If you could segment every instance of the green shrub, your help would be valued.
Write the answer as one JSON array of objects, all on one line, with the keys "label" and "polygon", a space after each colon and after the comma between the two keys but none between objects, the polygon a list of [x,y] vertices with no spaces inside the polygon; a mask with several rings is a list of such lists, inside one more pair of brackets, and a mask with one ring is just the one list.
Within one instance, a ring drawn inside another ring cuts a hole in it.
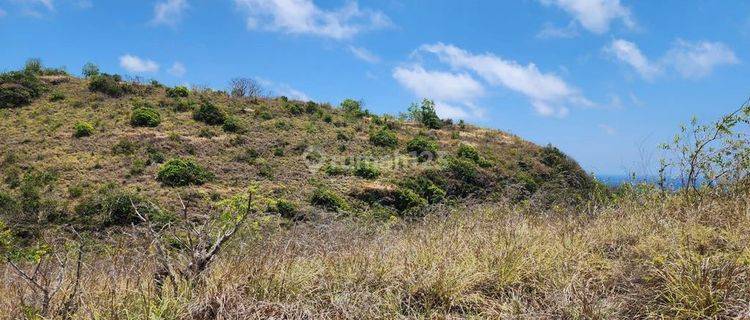
[{"label": "green shrub", "polygon": [[55,102],[65,100],[66,96],[63,93],[59,92],[54,92],[50,95],[49,100],[51,102]]},{"label": "green shrub", "polygon": [[296,207],[293,202],[286,200],[280,199],[275,202],[275,206],[272,208],[274,212],[278,213],[281,217],[292,220],[298,220],[299,216],[298,211]]},{"label": "green shrub", "polygon": [[428,99],[423,99],[421,105],[414,103],[410,106],[407,112],[407,116],[413,121],[420,123],[425,126],[431,129],[438,129],[442,127],[443,123],[437,115],[435,110],[435,106],[433,101]]},{"label": "green shrub", "polygon": [[104,73],[91,77],[88,87],[90,91],[103,93],[111,97],[117,97],[121,96],[126,93],[126,86],[122,84],[122,80],[121,76],[117,75],[112,75]]},{"label": "green shrub", "polygon": [[193,112],[193,119],[197,121],[203,122],[209,125],[221,125],[225,122],[226,118],[225,113],[212,103],[208,102],[204,102],[198,109]]},{"label": "green shrub", "polygon": [[479,173],[476,163],[470,160],[463,158],[449,158],[446,167],[448,171],[453,177],[463,181],[467,183],[472,184],[476,182],[478,177]]},{"label": "green shrub", "polygon": [[173,98],[184,97],[188,97],[189,95],[189,90],[187,87],[183,86],[176,86],[173,88],[167,88],[166,91],[166,95],[169,97]]},{"label": "green shrub", "polygon": [[309,114],[313,114],[319,111],[319,105],[316,103],[312,101],[308,101],[305,105],[305,111]]},{"label": "green shrub", "polygon": [[213,175],[191,159],[174,158],[161,165],[157,174],[157,180],[163,184],[170,187],[193,185],[201,185],[213,179]]},{"label": "green shrub", "polygon": [[369,137],[370,142],[376,146],[382,147],[393,148],[398,145],[398,140],[396,134],[386,128],[382,128],[370,134],[370,139]]},{"label": "green shrub", "polygon": [[154,206],[148,204],[143,197],[133,192],[121,190],[111,185],[104,187],[96,193],[82,201],[76,206],[75,211],[78,216],[83,219],[96,221],[97,217],[99,218],[98,224],[105,226],[119,226],[142,223],[133,206],[135,206],[142,215],[152,217],[158,209]]},{"label": "green shrub", "polygon": [[94,129],[93,125],[87,122],[77,122],[74,126],[74,131],[73,136],[77,138],[85,137],[89,136],[93,133]]},{"label": "green shrub", "polygon": [[354,169],[354,174],[359,177],[370,180],[375,179],[380,176],[380,172],[379,168],[372,163],[368,162],[359,162]]},{"label": "green shrub", "polygon": [[441,202],[445,198],[447,194],[445,190],[440,187],[431,180],[425,176],[420,176],[408,178],[403,182],[401,184],[402,187],[410,189],[420,195],[421,197],[426,199],[429,203],[433,204]]},{"label": "green shrub", "polygon": [[280,147],[274,147],[273,152],[274,156],[275,156],[279,157],[284,156],[284,148]]},{"label": "green shrub", "polygon": [[347,202],[343,198],[333,191],[329,189],[322,187],[318,187],[313,193],[310,201],[312,205],[320,207],[333,211],[337,211],[347,210],[348,206]]},{"label": "green shrub", "polygon": [[404,188],[398,188],[395,192],[394,206],[395,206],[397,210],[402,211],[408,210],[416,208],[425,206],[427,205],[427,201],[412,190]]},{"label": "green shrub", "polygon": [[340,105],[342,109],[346,114],[356,116],[362,116],[364,113],[361,108],[363,102],[351,99],[344,99],[346,100],[342,101]]},{"label": "green shrub", "polygon": [[421,161],[434,159],[437,157],[438,145],[435,141],[424,136],[419,135],[407,143],[406,150],[414,155]]},{"label": "green shrub", "polygon": [[222,130],[226,132],[231,132],[235,133],[243,131],[243,127],[239,119],[238,118],[229,116],[230,117],[226,117],[224,122],[222,125]]},{"label": "green shrub", "polygon": [[173,98],[171,99],[164,99],[159,102],[160,107],[165,108],[171,109],[172,111],[179,112],[183,112],[195,110],[194,109],[196,102],[188,98]]},{"label": "green shrub", "polygon": [[89,62],[82,67],[82,73],[84,77],[89,78],[99,75],[100,73],[99,67],[96,64]]},{"label": "green shrub", "polygon": [[479,163],[481,160],[481,158],[478,151],[473,146],[461,143],[457,151],[457,155],[458,157],[466,159],[471,160],[476,163]]},{"label": "green shrub", "polygon": [[19,72],[15,71],[0,74],[0,109],[7,108],[15,108],[30,104],[35,99],[39,97],[45,89],[44,85],[35,74],[26,72]]},{"label": "green shrub", "polygon": [[327,123],[332,123],[333,119],[332,115],[328,114],[327,114],[323,116],[323,121]]},{"label": "green shrub", "polygon": [[297,103],[287,103],[285,106],[285,107],[290,114],[295,115],[300,115],[304,113],[304,107],[301,105]]},{"label": "green shrub", "polygon": [[161,117],[158,111],[150,107],[146,106],[143,106],[134,108],[131,114],[130,123],[132,126],[139,127],[155,127],[159,125],[161,121]]},{"label": "green shrub", "polygon": [[345,175],[349,173],[348,172],[344,167],[329,163],[322,167],[322,171],[328,175],[331,176]]}]

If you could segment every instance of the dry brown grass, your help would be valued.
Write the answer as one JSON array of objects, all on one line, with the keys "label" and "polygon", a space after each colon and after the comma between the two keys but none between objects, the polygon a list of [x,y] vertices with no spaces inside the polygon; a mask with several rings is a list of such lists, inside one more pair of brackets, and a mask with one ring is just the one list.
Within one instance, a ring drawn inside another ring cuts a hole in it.
[{"label": "dry brown grass", "polygon": [[[290,227],[279,226],[272,220],[251,226],[213,265],[203,283],[191,289],[183,286],[166,290],[162,298],[156,296],[151,279],[153,256],[138,249],[148,247],[139,236],[117,237],[88,255],[83,272],[80,306],[72,318],[89,319],[345,319],[556,318],[745,318],[749,316],[750,290],[750,214],[747,195],[695,205],[685,205],[679,198],[648,193],[631,195],[614,205],[585,212],[540,212],[522,205],[480,204],[459,208],[437,208],[421,222],[390,221],[385,223],[339,220],[325,224],[300,224]],[[33,302],[29,288],[6,267],[0,285],[0,313],[7,318],[21,317],[23,305]]]}]

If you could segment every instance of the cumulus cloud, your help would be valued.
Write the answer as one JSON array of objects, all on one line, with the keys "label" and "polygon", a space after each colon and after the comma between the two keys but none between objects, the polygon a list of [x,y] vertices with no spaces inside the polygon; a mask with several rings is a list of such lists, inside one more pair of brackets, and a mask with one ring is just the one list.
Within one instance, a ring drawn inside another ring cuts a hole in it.
[{"label": "cumulus cloud", "polygon": [[334,10],[328,10],[320,8],[311,0],[235,0],[236,5],[247,14],[247,27],[252,30],[261,28],[271,31],[276,31],[291,34],[305,34],[337,39],[348,39],[364,31],[383,28],[391,25],[390,19],[383,12],[366,9],[361,9],[355,1],[349,2],[341,8]]},{"label": "cumulus cloud", "polygon": [[418,97],[434,99],[438,115],[442,117],[464,119],[480,117],[483,113],[482,109],[475,106],[473,101],[482,96],[485,90],[483,86],[469,74],[426,70],[420,65],[396,67],[393,71],[393,76],[401,85],[409,90]]},{"label": "cumulus cloud", "polygon": [[165,25],[173,27],[179,23],[183,16],[185,11],[188,7],[187,0],[167,0],[162,2],[157,3],[154,8],[154,16],[151,22],[156,25]]},{"label": "cumulus cloud", "polygon": [[661,72],[660,66],[652,62],[642,54],[639,48],[632,42],[620,39],[614,39],[609,46],[605,47],[604,51],[610,54],[634,68],[644,79],[652,80],[652,79]]},{"label": "cumulus cloud", "polygon": [[545,73],[539,70],[535,64],[522,65],[514,61],[504,59],[493,54],[473,54],[455,46],[439,43],[432,45],[423,45],[420,50],[435,54],[439,60],[449,65],[454,69],[471,71],[475,73],[490,85],[506,88],[521,94],[528,98],[539,115],[565,117],[569,112],[569,106],[595,106],[592,102],[587,99],[575,88],[571,86],[558,76],[552,73]]},{"label": "cumulus cloud", "polygon": [[664,56],[656,61],[651,60],[643,54],[635,43],[620,39],[614,39],[603,51],[634,68],[644,79],[651,80],[662,73],[666,69],[671,69],[680,74],[683,78],[696,79],[709,75],[716,67],[736,64],[740,62],[733,51],[724,43],[703,41],[691,42],[680,40],[676,40]]},{"label": "cumulus cloud", "polygon": [[187,71],[186,67],[181,63],[180,62],[176,62],[169,68],[168,73],[176,77],[181,77],[185,75]]},{"label": "cumulus cloud", "polygon": [[151,60],[147,59],[142,59],[136,56],[127,54],[119,57],[120,66],[127,71],[131,73],[148,73],[157,72],[159,69],[159,65],[155,62]]},{"label": "cumulus cloud", "polygon": [[410,67],[398,67],[394,69],[393,74],[394,78],[402,85],[421,97],[429,97],[438,100],[452,101],[473,100],[483,94],[484,90],[483,86],[469,75],[465,73],[455,73],[435,71],[428,71],[418,65]]},{"label": "cumulus cloud", "polygon": [[575,21],[579,23],[582,27],[596,34],[602,34],[608,31],[613,21],[620,20],[627,28],[634,28],[636,24],[633,19],[630,9],[622,5],[619,0],[539,0],[542,4],[550,6],[555,6],[563,10],[572,16]]},{"label": "cumulus cloud", "polygon": [[719,66],[737,64],[739,60],[730,48],[724,44],[719,42],[710,42],[704,41],[692,43],[678,39],[666,55],[665,62],[670,65],[684,77],[694,79],[703,77],[711,73],[713,69]]},{"label": "cumulus cloud", "polygon": [[370,51],[365,48],[352,46],[351,45],[347,48],[353,55],[359,59],[369,63],[378,63],[381,59],[376,55]]}]

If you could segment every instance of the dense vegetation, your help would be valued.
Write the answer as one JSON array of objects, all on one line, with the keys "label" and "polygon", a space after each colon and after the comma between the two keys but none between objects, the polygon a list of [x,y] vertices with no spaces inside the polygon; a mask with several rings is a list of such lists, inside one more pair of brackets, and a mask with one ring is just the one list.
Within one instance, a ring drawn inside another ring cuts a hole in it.
[{"label": "dense vegetation", "polygon": [[348,99],[338,105],[263,96],[257,84],[245,78],[233,79],[228,93],[204,88],[166,87],[156,82],[142,83],[103,73],[92,63],[83,67],[84,78],[71,77],[63,70],[45,68],[34,59],[22,70],[0,74],[0,151],[0,253],[1,257],[0,314],[12,318],[146,318],[171,319],[278,318],[660,318],[718,318],[742,316],[750,296],[750,267],[747,169],[750,157],[740,125],[748,124],[750,107],[745,106],[712,125],[686,127],[666,149],[681,152],[664,161],[662,172],[686,173],[681,190],[642,185],[608,189],[589,176],[575,161],[553,146],[540,147],[507,133],[438,118],[431,100],[413,105],[400,117],[371,114],[360,100]]}]

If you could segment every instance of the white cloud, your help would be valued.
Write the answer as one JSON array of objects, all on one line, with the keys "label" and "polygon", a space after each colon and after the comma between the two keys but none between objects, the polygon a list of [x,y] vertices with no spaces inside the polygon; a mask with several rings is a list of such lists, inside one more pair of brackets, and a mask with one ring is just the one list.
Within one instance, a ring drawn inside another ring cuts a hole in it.
[{"label": "white cloud", "polygon": [[557,27],[548,23],[543,26],[543,28],[537,33],[536,37],[541,39],[558,38],[571,38],[575,37],[579,35],[576,25],[572,23],[565,27]]},{"label": "white cloud", "polygon": [[187,71],[186,67],[181,63],[179,62],[175,62],[168,71],[168,73],[176,77],[181,77],[185,75]]},{"label": "white cloud", "polygon": [[563,117],[569,113],[569,106],[594,106],[594,104],[579,93],[577,89],[569,85],[554,73],[543,73],[532,63],[524,66],[514,61],[507,60],[489,53],[475,55],[455,46],[439,43],[434,45],[422,45],[421,50],[435,54],[442,61],[448,64],[455,69],[469,70],[474,72],[491,85],[503,87],[522,94],[527,97],[534,108],[540,115]]},{"label": "white cloud", "polygon": [[483,95],[484,91],[483,86],[469,75],[465,73],[454,73],[435,71],[428,71],[419,65],[410,67],[398,67],[394,69],[393,76],[400,84],[414,92],[417,96],[427,98],[446,101],[453,101],[472,100],[479,96]]},{"label": "white cloud", "polygon": [[715,68],[724,65],[732,65],[740,62],[733,51],[723,43],[702,41],[698,42],[689,42],[682,40],[677,40],[663,57],[655,63],[643,54],[635,43],[620,39],[616,39],[603,50],[632,67],[645,79],[650,80],[663,73],[666,69],[671,68],[685,78],[696,79],[709,75]]},{"label": "white cloud", "polygon": [[359,59],[369,63],[378,63],[381,59],[376,55],[365,48],[352,46],[351,45],[347,47],[349,48],[348,49],[353,55]]},{"label": "white cloud", "polygon": [[665,57],[665,61],[679,72],[683,77],[695,79],[703,77],[711,73],[715,67],[723,65],[730,65],[739,63],[739,60],[731,49],[723,43],[717,42],[710,42],[704,41],[692,43],[681,40],[677,40]]},{"label": "white cloud", "polygon": [[127,54],[119,57],[120,66],[126,70],[131,73],[146,73],[157,72],[159,69],[159,65],[155,62],[151,60],[147,59],[142,59],[136,56]]},{"label": "white cloud", "polygon": [[614,135],[618,132],[614,128],[605,124],[599,124],[598,127],[602,130],[608,135]]},{"label": "white cloud", "polygon": [[437,113],[442,117],[463,119],[481,117],[483,110],[475,106],[473,102],[484,94],[484,87],[468,73],[456,73],[426,70],[419,65],[405,67],[398,67],[393,70],[393,77],[403,86],[420,98],[434,99]]},{"label": "white cloud", "polygon": [[620,39],[615,39],[609,46],[605,47],[604,51],[614,56],[618,59],[626,63],[635,69],[644,79],[651,80],[661,72],[660,67],[656,64],[652,63],[648,58],[643,55],[638,47],[634,43]]},{"label": "white cloud", "polygon": [[156,4],[154,8],[154,16],[151,22],[156,25],[165,25],[173,27],[179,23],[183,16],[185,11],[188,7],[186,0],[167,0]]},{"label": "white cloud", "polygon": [[315,5],[312,0],[234,0],[237,6],[247,14],[247,28],[252,29],[261,28],[272,31],[277,31],[292,34],[307,34],[336,39],[346,39],[364,31],[383,28],[391,25],[390,19],[381,12],[367,9],[360,9],[356,1],[349,2],[344,6],[336,10],[325,10]]},{"label": "white cloud", "polygon": [[613,20],[620,20],[627,28],[634,28],[635,24],[630,9],[621,5],[619,0],[538,0],[545,5],[553,5],[558,7],[570,14],[581,26],[590,31],[598,34],[602,34],[608,31]]}]

